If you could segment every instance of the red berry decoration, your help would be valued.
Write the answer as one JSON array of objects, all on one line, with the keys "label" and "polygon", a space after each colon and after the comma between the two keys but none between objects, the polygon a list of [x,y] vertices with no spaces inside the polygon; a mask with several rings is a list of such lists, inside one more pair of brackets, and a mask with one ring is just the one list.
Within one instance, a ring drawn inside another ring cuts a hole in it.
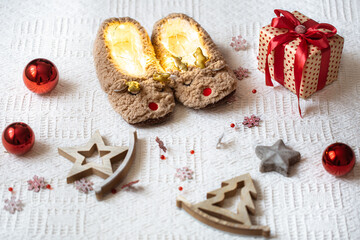
[{"label": "red berry decoration", "polygon": [[195,152],[196,151],[192,150],[191,149],[190,154],[194,154]]},{"label": "red berry decoration", "polygon": [[2,141],[3,145],[8,152],[16,155],[20,155],[24,154],[30,150],[33,146],[35,141],[35,136],[33,130],[27,124],[20,122],[16,122],[7,126],[3,132],[2,137]]},{"label": "red berry decoration", "polygon": [[13,188],[11,186],[10,188],[9,186],[8,191],[13,192]]},{"label": "red berry decoration", "polygon": [[160,156],[161,160],[165,160],[167,158],[163,155]]},{"label": "red berry decoration", "polygon": [[25,68],[23,74],[23,80],[27,88],[31,91],[38,94],[44,94],[49,92],[55,88],[58,82],[59,78],[59,74],[57,69],[55,65],[50,61],[46,59],[40,58],[39,59],[35,59],[28,63]]},{"label": "red berry decoration", "polygon": [[252,92],[254,94],[258,91],[255,89],[253,89]]},{"label": "red berry decoration", "polygon": [[235,127],[235,124],[233,123],[231,123],[230,127],[233,128]]},{"label": "red berry decoration", "polygon": [[51,189],[51,185],[49,184],[47,184],[46,187],[47,189]]},{"label": "red berry decoration", "polygon": [[117,192],[117,190],[113,188],[112,190],[111,188],[111,193],[114,194],[118,193]]},{"label": "red berry decoration", "polygon": [[184,188],[180,186],[178,189],[180,191],[184,190],[182,189]]},{"label": "red berry decoration", "polygon": [[335,176],[342,176],[346,174],[351,171],[355,164],[355,155],[352,149],[347,145],[343,143],[334,143],[327,147],[324,152],[322,158],[322,162],[324,167],[327,172]]}]

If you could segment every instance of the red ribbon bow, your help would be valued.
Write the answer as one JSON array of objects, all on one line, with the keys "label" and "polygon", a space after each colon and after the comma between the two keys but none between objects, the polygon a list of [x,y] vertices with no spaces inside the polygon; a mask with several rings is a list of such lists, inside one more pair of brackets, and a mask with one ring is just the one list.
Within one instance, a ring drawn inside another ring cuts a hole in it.
[{"label": "red ribbon bow", "polygon": [[[327,38],[334,36],[337,31],[335,27],[329,24],[323,23],[318,23],[311,19],[302,24],[300,22],[293,14],[287,11],[275,9],[274,11],[277,17],[272,19],[271,26],[275,28],[287,28],[289,32],[273,37],[268,46],[265,69],[266,85],[269,86],[273,86],[269,70],[268,56],[274,49],[274,77],[276,81],[283,85],[284,85],[284,52],[286,44],[300,37],[300,42],[295,55],[294,69],[295,85],[296,94],[298,99],[298,104],[300,116],[302,117],[299,101],[300,87],[302,79],[303,71],[308,55],[308,43],[320,48],[322,53],[320,71],[318,80],[317,91],[323,88],[326,83],[330,57],[330,46]],[[295,29],[298,25],[303,25],[306,29],[306,33],[298,33]],[[332,32],[328,32],[320,31],[319,29],[327,29]]]}]

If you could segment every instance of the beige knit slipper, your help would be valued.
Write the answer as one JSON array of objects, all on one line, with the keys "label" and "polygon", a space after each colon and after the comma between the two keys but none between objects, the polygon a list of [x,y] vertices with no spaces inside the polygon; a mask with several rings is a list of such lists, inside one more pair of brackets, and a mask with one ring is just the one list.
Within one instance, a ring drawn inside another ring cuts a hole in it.
[{"label": "beige knit slipper", "polygon": [[97,75],[102,88],[108,95],[109,100],[114,110],[120,114],[129,124],[152,124],[164,121],[170,114],[173,110],[175,104],[172,90],[168,87],[169,77],[171,75],[165,73],[155,56],[154,50],[149,37],[145,29],[136,21],[130,18],[112,18],[104,21],[98,31],[94,46],[93,54]]},{"label": "beige knit slipper", "polygon": [[176,99],[186,106],[197,109],[208,107],[218,103],[223,102],[235,92],[236,88],[236,78],[233,72],[226,63],[222,55],[219,51],[209,35],[196,21],[184,14],[174,13],[158,21],[154,26],[152,36],[152,42],[155,49],[156,55],[165,71],[172,74],[172,82]]}]

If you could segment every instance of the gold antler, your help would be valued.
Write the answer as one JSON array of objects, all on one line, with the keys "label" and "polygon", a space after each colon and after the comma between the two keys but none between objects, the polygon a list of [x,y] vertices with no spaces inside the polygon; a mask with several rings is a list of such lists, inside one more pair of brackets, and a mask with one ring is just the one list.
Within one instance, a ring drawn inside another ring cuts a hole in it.
[{"label": "gold antler", "polygon": [[139,82],[135,81],[128,81],[130,82],[126,82],[126,84],[128,87],[128,91],[131,93],[135,94],[139,92],[141,88],[140,89],[140,85]]},{"label": "gold antler", "polygon": [[153,79],[160,82],[165,85],[166,84],[171,80],[169,80],[170,74],[171,73],[161,73],[157,72],[153,74]]},{"label": "gold antler", "polygon": [[188,69],[187,64],[183,62],[182,63],[182,59],[181,57],[177,57],[172,55],[173,59],[174,59],[174,63],[177,69],[178,67],[178,70],[183,71],[187,71]]},{"label": "gold antler", "polygon": [[196,66],[203,69],[204,67],[205,69],[205,63],[209,58],[203,55],[203,53],[200,47],[198,47],[193,55],[195,58],[196,59],[195,64]]}]

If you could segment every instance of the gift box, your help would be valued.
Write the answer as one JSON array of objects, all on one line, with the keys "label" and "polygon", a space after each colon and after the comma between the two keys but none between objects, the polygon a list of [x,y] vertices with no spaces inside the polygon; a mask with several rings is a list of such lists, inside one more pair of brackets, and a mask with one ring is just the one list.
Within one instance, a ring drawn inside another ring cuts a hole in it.
[{"label": "gift box", "polygon": [[260,30],[258,64],[258,69],[266,74],[266,85],[272,86],[271,78],[287,88],[299,97],[306,98],[337,79],[340,61],[344,42],[344,38],[336,34],[336,28],[329,24],[324,23],[320,24],[296,11],[292,13],[281,10],[274,10],[277,17],[272,20],[272,23],[264,27]]}]

